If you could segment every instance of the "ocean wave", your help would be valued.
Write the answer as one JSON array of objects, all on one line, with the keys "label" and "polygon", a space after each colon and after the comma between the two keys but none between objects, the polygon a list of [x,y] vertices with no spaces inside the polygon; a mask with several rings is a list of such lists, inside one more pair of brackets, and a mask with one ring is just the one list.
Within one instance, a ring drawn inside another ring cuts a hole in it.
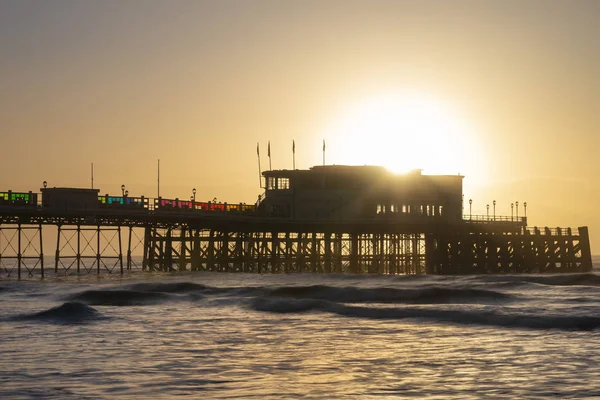
[{"label": "ocean wave", "polygon": [[78,302],[66,302],[61,305],[47,310],[35,313],[19,315],[11,318],[11,320],[25,320],[42,321],[63,324],[71,324],[84,323],[106,318],[97,310],[85,304]]},{"label": "ocean wave", "polygon": [[542,276],[534,277],[530,276],[525,279],[529,282],[547,285],[564,286],[600,286],[600,276],[592,273],[582,273],[580,274],[570,274],[546,276]]},{"label": "ocean wave", "polygon": [[214,289],[210,287],[205,285],[189,282],[170,282],[168,283],[143,283],[135,284],[128,286],[128,288],[135,291],[150,292],[175,293],[184,293],[198,291],[204,291]]},{"label": "ocean wave", "polygon": [[263,298],[259,297],[250,301],[251,308],[257,311],[271,312],[276,313],[297,313],[317,310],[326,311],[329,306],[328,302],[324,301],[309,299],[297,300],[299,299]]},{"label": "ocean wave", "polygon": [[462,304],[479,303],[495,303],[514,299],[511,295],[491,290],[464,288],[455,288],[434,286],[425,288],[403,289],[386,287],[377,288],[340,287],[319,285],[311,286],[292,286],[276,288],[268,294],[272,297],[288,297],[300,299],[309,299],[324,300],[341,303],[396,303],[429,304],[441,304],[458,303]]},{"label": "ocean wave", "polygon": [[518,286],[524,284],[537,284],[553,286],[600,286],[600,276],[592,273],[577,273],[575,274],[532,275],[496,275],[476,276],[469,278],[472,280],[481,280],[492,283]]},{"label": "ocean wave", "polygon": [[178,294],[186,294],[190,297],[201,297],[204,295],[216,295],[239,296],[243,296],[260,295],[266,293],[268,290],[262,287],[217,287],[189,282],[173,282],[171,283],[141,283],[128,286],[129,290],[144,292]]},{"label": "ocean wave", "polygon": [[137,291],[133,290],[89,290],[69,296],[68,300],[76,301],[91,305],[120,306],[125,306],[146,305],[155,304],[169,299],[173,297],[166,293]]},{"label": "ocean wave", "polygon": [[462,325],[494,326],[512,328],[541,329],[545,330],[550,329],[580,331],[592,330],[600,328],[600,317],[592,316],[567,316],[523,314],[508,314],[491,311],[473,310],[475,311],[438,309],[408,308],[385,308],[352,306],[325,301],[311,300],[281,299],[283,298],[273,299],[258,298],[250,303],[250,307],[256,311],[276,313],[325,312],[345,317],[378,320],[392,320],[415,319],[424,320],[439,323],[446,323]]}]

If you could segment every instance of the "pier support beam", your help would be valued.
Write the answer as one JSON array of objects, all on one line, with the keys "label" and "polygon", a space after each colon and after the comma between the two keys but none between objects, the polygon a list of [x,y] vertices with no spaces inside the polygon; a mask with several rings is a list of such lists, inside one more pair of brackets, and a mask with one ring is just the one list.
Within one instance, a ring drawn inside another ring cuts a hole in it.
[{"label": "pier support beam", "polygon": [[0,225],[0,274],[9,277],[16,273],[16,278],[21,279],[25,273],[27,277],[33,277],[38,274],[43,278],[45,273],[44,266],[42,225],[16,224],[8,224],[4,225]]}]

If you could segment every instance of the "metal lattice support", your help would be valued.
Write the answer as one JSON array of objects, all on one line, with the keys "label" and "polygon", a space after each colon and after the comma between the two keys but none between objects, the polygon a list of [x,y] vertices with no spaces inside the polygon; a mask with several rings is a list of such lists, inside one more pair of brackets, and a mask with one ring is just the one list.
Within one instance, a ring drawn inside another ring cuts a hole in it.
[{"label": "metal lattice support", "polygon": [[512,233],[507,234],[459,232],[442,235],[430,233],[350,233],[308,232],[241,232],[212,229],[196,229],[182,226],[171,228],[147,228],[145,244],[145,264],[149,270],[174,271],[188,270],[188,264],[194,272],[200,270],[226,272],[272,273],[308,272],[312,273],[429,274],[513,273],[587,271],[591,264],[591,256],[584,254],[587,247],[585,234],[574,235],[568,229],[558,234],[552,231],[548,234]]},{"label": "metal lattice support", "polygon": [[22,272],[24,269],[29,277],[33,277],[38,267],[42,278],[44,277],[43,240],[42,229],[42,225],[26,225],[19,224],[15,225],[0,225],[0,269],[8,278],[16,269],[19,280],[22,276]]},{"label": "metal lattice support", "polygon": [[558,229],[553,233],[549,228],[542,232],[536,229],[532,234],[528,231],[522,234],[482,233],[469,233],[448,235],[431,238],[427,254],[428,268],[434,273],[447,274],[526,273],[546,273],[585,272],[591,270],[591,255],[587,250],[589,246],[589,239],[585,228],[581,228],[577,235],[569,229]]},{"label": "metal lattice support", "polygon": [[58,225],[58,231],[55,258],[55,273],[62,272],[69,274],[74,266],[78,274],[82,272],[89,274],[95,270],[98,275],[102,271],[113,273],[118,266],[121,275],[124,271],[121,237],[121,227],[105,227],[101,226],[91,227],[83,227],[79,225],[74,227]]},{"label": "metal lattice support", "polygon": [[132,256],[136,250],[143,248],[144,244],[144,236],[139,233],[140,229],[129,226],[128,229],[128,239],[127,248],[126,269],[130,271],[134,269],[144,269],[144,265],[143,260],[141,266],[138,261],[137,263]]}]

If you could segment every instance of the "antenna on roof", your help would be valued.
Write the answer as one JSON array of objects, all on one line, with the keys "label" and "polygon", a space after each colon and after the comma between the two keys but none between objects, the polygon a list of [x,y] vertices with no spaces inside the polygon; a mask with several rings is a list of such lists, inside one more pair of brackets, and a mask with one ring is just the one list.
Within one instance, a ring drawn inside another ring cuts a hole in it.
[{"label": "antenna on roof", "polygon": [[92,161],[91,166],[91,188],[94,189],[94,164]]}]

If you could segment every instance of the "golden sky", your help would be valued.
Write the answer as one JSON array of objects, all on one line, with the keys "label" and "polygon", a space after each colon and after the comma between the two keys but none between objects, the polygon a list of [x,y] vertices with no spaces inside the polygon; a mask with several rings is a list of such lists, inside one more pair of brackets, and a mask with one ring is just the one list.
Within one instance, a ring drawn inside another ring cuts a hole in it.
[{"label": "golden sky", "polygon": [[198,199],[253,202],[261,191],[257,177],[256,142],[261,144],[263,169],[267,165],[266,146],[271,140],[273,168],[292,168],[291,143],[295,140],[298,169],[322,163],[322,139],[327,141],[327,164],[382,164],[392,169],[424,168],[424,173],[465,174],[465,198],[473,198],[473,213],[484,214],[486,205],[497,199],[497,214],[510,215],[510,202],[527,202],[530,225],[571,226],[590,225],[593,249],[600,249],[600,212],[595,203],[600,194],[598,151],[600,143],[600,1],[416,1],[308,1],[198,1],[116,1],[0,0],[0,110],[2,154],[1,190],[37,190],[46,179],[50,186],[90,186],[90,162],[95,162],[95,184],[104,193],[119,193],[123,183],[132,195],[156,195],[156,162],[161,159],[161,195],[186,199],[196,186]]}]

